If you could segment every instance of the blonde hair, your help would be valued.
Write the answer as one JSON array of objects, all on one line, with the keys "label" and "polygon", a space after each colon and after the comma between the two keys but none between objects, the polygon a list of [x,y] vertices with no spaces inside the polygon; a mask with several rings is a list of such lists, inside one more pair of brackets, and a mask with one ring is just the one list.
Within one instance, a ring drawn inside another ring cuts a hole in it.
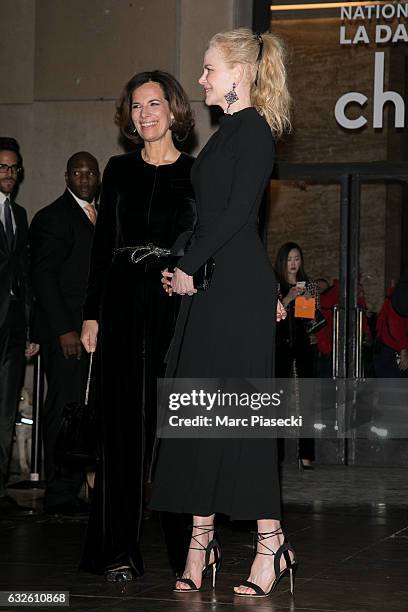
[{"label": "blonde hair", "polygon": [[215,34],[209,42],[209,47],[214,46],[220,49],[227,64],[235,64],[240,63],[248,66],[247,74],[250,82],[250,88],[251,103],[266,120],[276,137],[280,137],[286,131],[291,131],[290,113],[291,99],[287,86],[287,77],[285,65],[286,52],[283,43],[276,35],[265,33],[260,37],[247,28],[240,28]]}]

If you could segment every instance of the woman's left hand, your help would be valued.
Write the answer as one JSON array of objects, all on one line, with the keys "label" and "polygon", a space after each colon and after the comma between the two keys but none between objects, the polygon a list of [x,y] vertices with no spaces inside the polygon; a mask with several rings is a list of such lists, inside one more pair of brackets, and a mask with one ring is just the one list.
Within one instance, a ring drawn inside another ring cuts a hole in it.
[{"label": "woman's left hand", "polygon": [[278,298],[277,304],[276,317],[276,321],[278,322],[285,319],[287,316],[287,312],[280,300]]},{"label": "woman's left hand", "polygon": [[180,269],[176,268],[175,269],[173,276],[171,280],[171,287],[173,292],[180,295],[184,295],[186,294],[190,296],[198,292],[194,287],[193,281],[193,277],[188,275]]},{"label": "woman's left hand", "polygon": [[173,273],[168,271],[167,267],[166,269],[161,272],[162,276],[161,282],[163,287],[163,288],[168,295],[171,296],[172,294],[171,280],[173,276]]},{"label": "woman's left hand", "polygon": [[27,358],[31,358],[36,355],[39,351],[40,350],[40,346],[39,344],[30,342],[30,343],[26,342],[26,348],[25,355]]}]

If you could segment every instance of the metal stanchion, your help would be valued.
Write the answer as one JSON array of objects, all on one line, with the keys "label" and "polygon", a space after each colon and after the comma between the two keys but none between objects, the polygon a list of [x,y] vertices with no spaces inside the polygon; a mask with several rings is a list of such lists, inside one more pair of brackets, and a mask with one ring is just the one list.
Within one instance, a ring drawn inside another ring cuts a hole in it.
[{"label": "metal stanchion", "polygon": [[332,379],[337,378],[339,374],[339,357],[338,353],[339,347],[338,341],[339,339],[339,308],[336,304],[333,309],[333,319],[332,342]]},{"label": "metal stanchion", "polygon": [[356,349],[355,366],[355,379],[362,379],[364,376],[363,348],[363,339],[364,335],[363,320],[363,310],[361,306],[357,306],[356,311],[356,338],[355,345]]},{"label": "metal stanchion", "polygon": [[20,481],[9,486],[12,489],[33,489],[45,487],[45,482],[40,480],[42,454],[41,449],[41,439],[40,416],[44,398],[44,374],[42,366],[42,360],[39,352],[34,359],[33,401],[32,428],[31,464],[29,480]]}]

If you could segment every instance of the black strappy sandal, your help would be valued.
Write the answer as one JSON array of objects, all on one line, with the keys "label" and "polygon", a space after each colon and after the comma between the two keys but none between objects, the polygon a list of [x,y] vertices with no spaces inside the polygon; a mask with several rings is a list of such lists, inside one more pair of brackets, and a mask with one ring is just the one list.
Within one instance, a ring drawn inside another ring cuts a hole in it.
[{"label": "black strappy sandal", "polygon": [[[260,598],[269,596],[276,587],[279,582],[285,575],[289,574],[290,578],[290,589],[291,595],[294,595],[295,577],[298,564],[295,557],[292,561],[288,552],[295,554],[293,549],[285,536],[283,544],[274,552],[264,541],[275,536],[283,534],[282,530],[279,528],[271,532],[253,532],[256,537],[254,544],[255,554],[261,554],[269,556],[274,556],[274,566],[275,578],[272,583],[271,587],[267,593],[258,585],[250,581],[246,580],[237,585],[252,588],[256,593],[239,593],[234,590],[234,595],[245,597]],[[281,556],[285,558],[286,566],[282,571],[280,567]],[[258,544],[265,549],[262,551],[258,551]]]},{"label": "black strappy sandal", "polygon": [[[214,530],[214,525],[193,525],[193,529],[200,529],[202,532],[196,535],[192,535],[192,539],[196,542],[198,546],[190,546],[189,549],[200,550],[205,550],[205,564],[202,573],[202,578],[205,578],[209,569],[212,568],[212,588],[215,589],[216,574],[219,569],[221,562],[221,548],[215,537],[208,543],[206,547],[196,538],[198,538],[209,533]],[[193,580],[186,578],[179,578],[176,582],[181,582],[189,586],[189,589],[184,589],[174,588],[173,591],[179,593],[189,593],[201,591],[201,587],[198,589]],[[214,555],[214,560],[210,563],[210,556],[213,551]]]}]

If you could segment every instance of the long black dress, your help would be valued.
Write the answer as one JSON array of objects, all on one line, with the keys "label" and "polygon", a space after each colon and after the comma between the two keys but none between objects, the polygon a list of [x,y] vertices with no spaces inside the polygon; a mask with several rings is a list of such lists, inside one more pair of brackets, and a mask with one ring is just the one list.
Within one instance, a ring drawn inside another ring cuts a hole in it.
[{"label": "long black dress", "polygon": [[111,564],[129,564],[137,575],[144,572],[139,546],[143,501],[143,489],[151,464],[156,422],[156,378],[164,374],[164,359],[173,333],[180,300],[168,297],[162,289],[160,270],[164,265],[151,256],[138,264],[130,263],[129,252],[114,256],[114,248],[152,244],[180,253],[191,236],[196,217],[190,174],[193,158],[183,153],[174,163],[157,167],[144,162],[138,151],[109,159],[103,178],[101,200],[92,252],[87,298],[84,309],[84,319],[97,319],[100,325],[97,350],[96,407],[100,418],[101,456],[96,475],[93,499],[81,569],[101,574]]},{"label": "long black dress", "polygon": [[[276,278],[258,233],[258,213],[263,194],[272,170],[274,157],[274,143],[269,126],[253,107],[222,117],[220,128],[210,139],[198,157],[192,169],[192,179],[197,201],[198,222],[192,246],[177,265],[190,276],[212,255],[216,262],[212,285],[208,290],[183,299],[169,356],[168,375],[190,378],[247,377],[273,377],[274,343],[277,292]],[[281,512],[275,440],[271,439],[165,439],[161,442],[151,504],[154,509],[207,516],[215,512],[227,514],[233,519],[280,518]]]}]

